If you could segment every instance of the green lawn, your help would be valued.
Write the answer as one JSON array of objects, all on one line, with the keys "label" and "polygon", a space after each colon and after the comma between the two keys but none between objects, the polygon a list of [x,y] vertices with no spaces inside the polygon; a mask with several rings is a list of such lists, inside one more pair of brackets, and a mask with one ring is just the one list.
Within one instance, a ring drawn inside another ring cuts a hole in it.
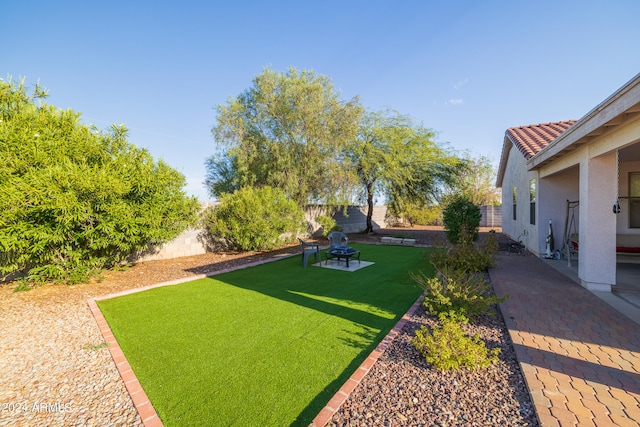
[{"label": "green lawn", "polygon": [[328,401],[408,309],[422,292],[409,277],[409,271],[430,273],[421,248],[354,244],[360,250],[362,259],[376,263],[353,273],[309,266],[303,270],[299,256],[177,285],[164,287],[103,301],[98,304],[137,376],[165,426],[267,426],[308,425]]}]

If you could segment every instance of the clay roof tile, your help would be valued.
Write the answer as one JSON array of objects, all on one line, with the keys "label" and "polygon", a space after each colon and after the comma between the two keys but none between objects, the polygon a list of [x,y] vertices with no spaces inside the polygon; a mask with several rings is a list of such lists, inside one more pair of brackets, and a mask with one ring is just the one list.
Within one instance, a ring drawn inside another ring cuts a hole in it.
[{"label": "clay roof tile", "polygon": [[577,120],[569,120],[565,121],[536,124],[511,128],[507,129],[506,134],[527,160],[532,157],[554,140],[562,133],[574,124]]}]

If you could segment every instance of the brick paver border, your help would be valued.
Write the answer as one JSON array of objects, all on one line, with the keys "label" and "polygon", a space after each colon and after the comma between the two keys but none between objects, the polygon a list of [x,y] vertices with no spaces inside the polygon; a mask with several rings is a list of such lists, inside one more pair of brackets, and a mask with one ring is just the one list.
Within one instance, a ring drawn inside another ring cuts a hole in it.
[{"label": "brick paver border", "polygon": [[163,425],[155,410],[137,378],[114,336],[107,322],[96,303],[94,299],[89,299],[88,304],[103,337],[108,346],[112,358],[115,364],[135,407],[139,414],[145,427],[162,427]]},{"label": "brick paver border", "polygon": [[398,336],[405,325],[419,307],[424,299],[424,295],[421,295],[392,329],[371,353],[340,389],[314,419],[308,427],[322,427],[326,426],[334,415],[356,387],[367,374],[394,339]]},{"label": "brick paver border", "polygon": [[[96,302],[122,296],[145,291],[150,289],[184,283],[221,274],[242,268],[247,268],[293,256],[299,256],[299,253],[287,256],[259,261],[206,274],[197,275],[115,293],[104,296],[89,298],[87,302],[110,352],[111,356],[139,414],[145,427],[162,427],[163,424],[131,367]],[[326,425],[355,388],[367,374],[394,339],[398,335],[423,301],[424,295],[421,295],[391,330],[314,419],[309,427],[318,427]]]}]

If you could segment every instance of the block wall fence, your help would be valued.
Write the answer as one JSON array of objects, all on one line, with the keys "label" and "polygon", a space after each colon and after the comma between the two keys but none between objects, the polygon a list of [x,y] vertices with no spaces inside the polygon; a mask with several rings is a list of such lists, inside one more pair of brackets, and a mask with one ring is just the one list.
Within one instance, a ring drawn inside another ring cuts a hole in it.
[{"label": "block wall fence", "polygon": [[[203,229],[188,229],[173,240],[159,247],[152,248],[146,253],[133,258],[132,262],[141,262],[176,258],[203,254],[207,252],[207,247],[201,236]],[[345,233],[356,233],[365,229],[367,206],[348,206],[346,216],[341,209],[332,216]],[[501,206],[481,206],[482,216],[481,227],[501,227]],[[311,236],[321,230],[315,218],[326,213],[326,209],[322,206],[309,206],[305,211],[306,219],[310,225],[308,232]],[[374,206],[372,219],[374,230],[390,226],[386,222],[387,206]],[[203,209],[216,204],[215,202],[202,203]]]},{"label": "block wall fence", "polygon": [[502,227],[502,206],[480,206],[482,217],[480,225],[482,227]]}]

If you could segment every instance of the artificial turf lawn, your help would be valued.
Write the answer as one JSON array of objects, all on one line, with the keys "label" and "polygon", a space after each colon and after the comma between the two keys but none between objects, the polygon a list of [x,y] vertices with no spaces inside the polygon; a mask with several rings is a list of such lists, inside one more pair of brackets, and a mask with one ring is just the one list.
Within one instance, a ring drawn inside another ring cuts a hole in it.
[{"label": "artificial turf lawn", "polygon": [[167,286],[99,302],[99,306],[129,362],[165,426],[307,426],[422,292],[409,277],[409,271],[431,273],[421,248],[352,244],[361,251],[362,260],[376,263],[352,273],[310,266],[303,270],[299,256],[173,286]]}]

